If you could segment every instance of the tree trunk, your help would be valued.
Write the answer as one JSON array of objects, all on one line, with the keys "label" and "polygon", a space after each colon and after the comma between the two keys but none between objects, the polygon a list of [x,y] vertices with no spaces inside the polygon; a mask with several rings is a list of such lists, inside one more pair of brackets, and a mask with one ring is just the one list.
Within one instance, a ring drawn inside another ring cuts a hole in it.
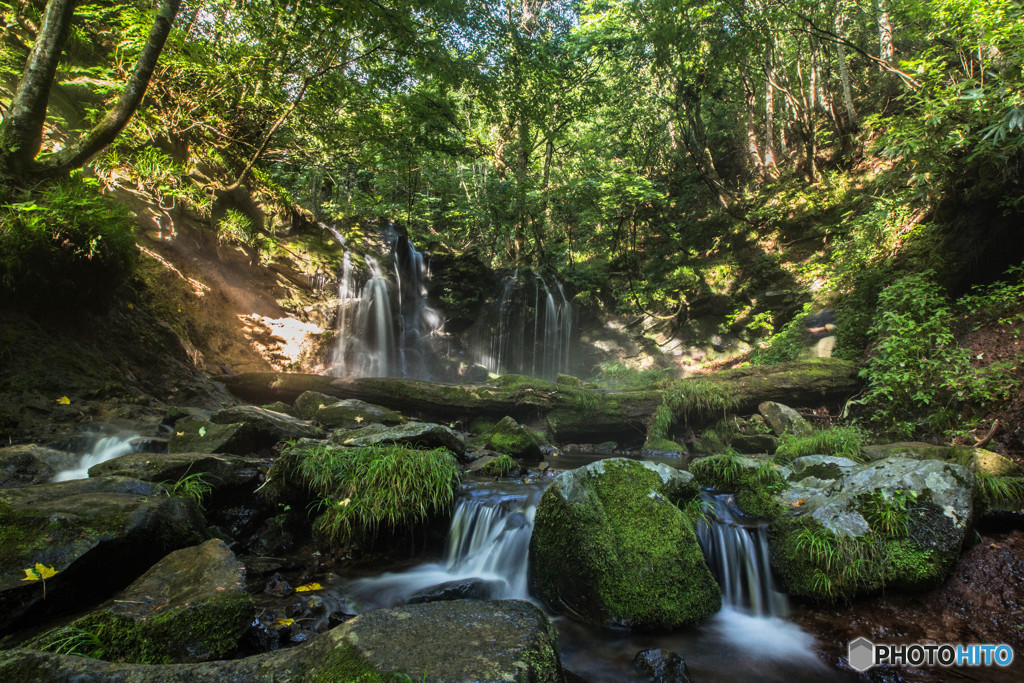
[{"label": "tree trunk", "polygon": [[773,62],[770,50],[765,57],[765,70],[766,74],[765,91],[765,166],[771,170],[777,169],[777,154],[776,150],[774,121],[775,117],[775,90],[773,82]]},{"label": "tree trunk", "polygon": [[181,0],[162,0],[149,35],[129,80],[116,104],[96,126],[71,146],[55,154],[42,159],[39,164],[41,170],[52,172],[66,172],[82,166],[92,157],[113,141],[126,125],[141,103],[156,65],[181,4]]},{"label": "tree trunk", "polygon": [[28,58],[25,69],[14,94],[7,114],[0,129],[0,172],[6,175],[22,175],[29,171],[41,147],[48,100],[59,59],[68,36],[75,7],[77,0],[50,0],[46,7],[43,23]]},{"label": "tree trunk", "polygon": [[[845,47],[842,42],[837,42],[837,50],[843,98],[846,112],[846,123],[845,130],[854,130],[859,126],[858,116],[852,99],[851,82],[848,64],[845,51]],[[835,25],[836,35],[842,37],[846,17],[845,12],[841,11],[836,14]]]},{"label": "tree trunk", "polygon": [[756,95],[749,76],[749,68],[745,58],[743,64],[743,84],[745,96],[746,109],[745,113],[747,150],[751,165],[755,174],[760,180],[764,180],[765,174],[765,168],[758,145],[755,122]]},{"label": "tree trunk", "polygon": [[[886,65],[895,66],[894,56],[895,52],[893,34],[893,29],[888,16],[886,5],[886,0],[879,0],[877,23],[879,35],[879,57]],[[880,70],[885,73],[885,67],[880,64]]]},{"label": "tree trunk", "polygon": [[[304,391],[313,391],[343,399],[354,398],[402,412],[406,415],[439,422],[470,421],[479,417],[499,418],[507,415],[548,430],[554,440],[566,442],[617,440],[622,446],[643,443],[649,418],[663,399],[662,390],[607,392],[569,388],[539,380],[479,385],[445,385],[413,380],[368,378],[344,379],[315,375],[280,373],[247,373],[219,378],[235,396],[245,401],[262,404],[278,401],[292,403]],[[854,363],[833,359],[815,359],[768,366],[732,369],[680,382],[711,382],[737,402],[734,414],[750,414],[762,401],[780,401],[792,407],[838,406],[862,386]]]}]

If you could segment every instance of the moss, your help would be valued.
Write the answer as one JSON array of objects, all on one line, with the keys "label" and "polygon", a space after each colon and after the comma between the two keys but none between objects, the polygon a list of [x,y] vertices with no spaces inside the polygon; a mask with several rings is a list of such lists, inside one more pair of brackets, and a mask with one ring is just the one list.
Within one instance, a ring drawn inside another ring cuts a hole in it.
[{"label": "moss", "polygon": [[135,618],[108,610],[99,611],[80,618],[68,625],[43,634],[29,643],[31,647],[52,651],[74,628],[92,634],[102,646],[104,660],[144,664],[164,664],[189,661],[210,661],[230,658],[237,652],[240,641],[255,617],[256,611],[252,597],[247,594],[227,593],[198,603],[157,613],[150,617]]},{"label": "moss", "polygon": [[[542,596],[551,604],[569,609],[596,623],[647,628],[670,628],[701,621],[721,608],[721,594],[704,560],[691,522],[672,502],[656,492],[665,489],[659,474],[638,463],[606,460],[599,483],[573,485],[588,488],[584,494],[563,492],[558,480],[545,493],[537,512],[531,551],[535,580]],[[584,495],[586,500],[568,503],[564,495]]]},{"label": "moss", "polygon": [[701,486],[724,491],[736,492],[736,502],[741,511],[748,515],[760,517],[773,517],[782,513],[785,509],[774,500],[774,495],[785,487],[785,482],[776,465],[770,460],[757,461],[728,452],[727,454],[702,458],[691,463],[689,470]]},{"label": "moss", "polygon": [[351,682],[368,683],[401,683],[413,680],[408,674],[384,672],[378,670],[360,654],[358,648],[350,643],[342,642],[328,650],[326,656],[315,662],[303,672],[299,680],[314,683],[347,683]]},{"label": "moss", "polygon": [[505,417],[500,421],[489,431],[482,434],[478,440],[489,448],[500,453],[516,456],[540,456],[540,445],[543,441],[536,433],[521,425],[510,417]]},{"label": "moss", "polygon": [[945,578],[946,571],[938,560],[938,554],[933,550],[920,548],[910,541],[901,539],[891,539],[884,542],[882,551],[888,566],[888,570],[892,577],[891,585],[897,588],[918,589],[929,586],[939,586]]},{"label": "moss", "polygon": [[675,452],[686,453],[686,448],[683,446],[675,442],[668,439],[653,439],[646,442],[643,447],[643,450],[647,451],[670,452]]}]

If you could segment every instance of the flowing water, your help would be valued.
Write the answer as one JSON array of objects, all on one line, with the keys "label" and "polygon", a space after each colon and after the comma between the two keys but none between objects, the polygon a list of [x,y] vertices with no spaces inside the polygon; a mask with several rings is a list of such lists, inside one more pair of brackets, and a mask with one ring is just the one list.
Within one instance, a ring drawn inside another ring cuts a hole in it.
[{"label": "flowing water", "polygon": [[136,433],[96,437],[88,451],[84,453],[73,468],[57,472],[52,481],[59,482],[87,478],[89,469],[94,466],[136,451],[135,443],[140,437]]},{"label": "flowing water", "polygon": [[[742,517],[731,505],[731,496],[705,496],[714,518],[698,531],[701,544],[723,588],[724,608],[700,626],[662,634],[645,634],[599,628],[562,616],[551,616],[558,629],[562,662],[566,669],[590,682],[645,680],[634,667],[633,658],[643,649],[660,648],[678,653],[685,661],[695,681],[815,681],[848,680],[847,676],[828,668],[815,656],[813,637],[785,619],[786,597],[773,587],[764,526]],[[527,484],[506,483],[468,486],[463,492],[453,516],[443,559],[404,571],[356,580],[346,587],[348,610],[356,613],[412,601],[444,587],[475,591],[471,597],[532,599],[528,589],[528,548],[537,503],[550,478]]]}]

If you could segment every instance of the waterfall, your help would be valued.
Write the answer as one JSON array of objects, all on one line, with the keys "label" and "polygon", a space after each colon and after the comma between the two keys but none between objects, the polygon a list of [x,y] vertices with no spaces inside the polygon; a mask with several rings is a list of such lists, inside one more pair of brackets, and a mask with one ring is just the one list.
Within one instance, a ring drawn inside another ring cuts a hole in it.
[{"label": "waterfall", "polygon": [[784,617],[788,611],[787,597],[775,588],[770,567],[767,525],[746,519],[736,512],[731,494],[705,495],[705,504],[711,507],[712,520],[697,524],[698,538],[710,566],[721,586],[724,604],[758,617]]},{"label": "waterfall", "polygon": [[124,434],[115,436],[97,437],[89,451],[82,455],[76,466],[71,469],[61,471],[56,473],[52,481],[59,482],[87,478],[89,469],[94,466],[113,459],[126,455],[135,451],[134,440],[138,438],[138,434]]},{"label": "waterfall", "polygon": [[504,280],[497,304],[496,321],[490,337],[487,355],[477,359],[494,373],[516,373],[552,379],[560,372],[568,372],[573,330],[573,310],[561,284],[552,277],[535,276],[522,278],[518,270]]},{"label": "waterfall", "polygon": [[441,562],[422,564],[407,571],[356,580],[348,588],[357,612],[406,602],[422,591],[454,582],[466,584],[477,581],[488,599],[527,598],[528,551],[536,507],[543,490],[540,486],[519,486],[506,490],[497,485],[465,489],[454,511],[447,538],[445,551]]},{"label": "waterfall", "polygon": [[[365,256],[367,279],[361,288],[357,288],[351,252],[345,249],[338,284],[338,307],[336,319],[336,341],[332,363],[334,375],[346,377],[412,377],[431,380],[431,362],[436,356],[433,343],[442,330],[443,321],[437,311],[427,304],[427,283],[429,272],[426,258],[412,243],[389,230],[386,236],[390,240],[393,283],[381,264],[371,256]],[[331,231],[344,247],[346,241],[337,231]]]}]

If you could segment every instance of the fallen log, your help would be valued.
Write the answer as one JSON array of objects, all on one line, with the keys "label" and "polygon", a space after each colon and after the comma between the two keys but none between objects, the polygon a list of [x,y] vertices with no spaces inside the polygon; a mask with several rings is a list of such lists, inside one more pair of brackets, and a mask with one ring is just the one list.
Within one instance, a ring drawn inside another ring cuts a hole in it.
[{"label": "fallen log", "polygon": [[[644,441],[647,421],[673,385],[634,391],[609,392],[596,389],[572,378],[556,383],[514,375],[502,376],[486,384],[450,385],[398,378],[364,378],[346,379],[317,375],[285,373],[247,373],[217,378],[240,400],[260,404],[280,401],[291,404],[304,391],[314,391],[342,399],[355,398],[395,410],[412,417],[445,423],[460,422],[466,424],[479,417],[499,418],[508,415],[525,424],[545,429],[559,442],[586,442],[614,440],[624,444]],[[679,381],[712,383],[733,399],[736,407],[730,412],[748,415],[763,401],[778,401],[794,407],[837,406],[861,388],[855,363],[833,359],[811,359],[769,366],[738,368]]]}]

